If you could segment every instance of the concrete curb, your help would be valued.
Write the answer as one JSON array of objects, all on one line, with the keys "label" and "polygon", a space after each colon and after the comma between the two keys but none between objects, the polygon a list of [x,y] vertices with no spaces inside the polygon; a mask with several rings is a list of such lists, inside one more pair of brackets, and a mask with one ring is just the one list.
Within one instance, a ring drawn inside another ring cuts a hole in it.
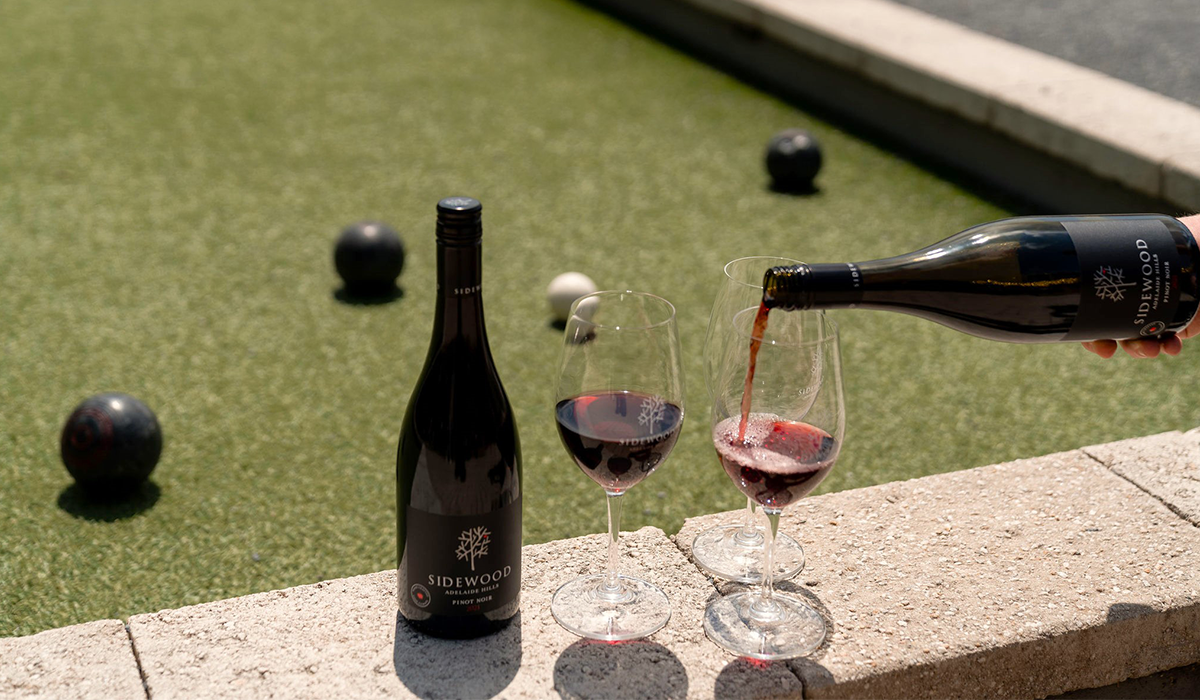
[{"label": "concrete curb", "polygon": [[[804,682],[806,698],[905,697],[1040,697],[1082,688],[1099,687],[1200,661],[1200,584],[1193,575],[1200,563],[1200,531],[1081,451],[1076,451],[826,495],[801,502],[785,515],[782,528],[804,546],[808,565],[795,581],[782,585],[820,605],[831,632],[826,646],[811,657],[790,664]],[[719,522],[731,522],[735,514],[691,518],[673,539],[687,553],[694,535]],[[1147,455],[1158,448],[1157,437],[1117,444]]]},{"label": "concrete curb", "polygon": [[1200,109],[1109,76],[970,29],[914,9],[883,0],[673,0],[697,8],[902,94],[987,128],[1147,196],[1200,211]]},{"label": "concrete curb", "polygon": [[478,640],[450,641],[431,638],[411,630],[397,615],[393,570],[139,616],[130,619],[130,629],[153,699],[173,698],[484,697],[531,698],[562,697],[712,697],[715,688],[730,687],[742,694],[800,696],[800,680],[782,664],[761,672],[732,658],[706,640],[699,621],[706,603],[717,592],[658,528],[645,528],[622,538],[622,572],[645,578],[664,588],[673,604],[673,615],[667,627],[646,640],[613,645],[581,640],[558,625],[549,612],[550,598],[560,585],[579,575],[604,571],[605,539],[597,535],[530,546],[523,550],[522,611],[519,620],[498,634]]},{"label": "concrete curb", "polygon": [[1200,527],[1200,433],[1194,430],[1186,434],[1175,432],[1082,448],[1085,452],[1162,503],[1178,515],[1194,525]]},{"label": "concrete curb", "polygon": [[668,592],[674,614],[667,627],[644,641],[616,644],[584,642],[557,625],[548,609],[556,587],[576,576],[603,570],[603,534],[524,547],[521,613],[518,621],[497,635],[470,641],[437,640],[414,632],[397,616],[393,570],[133,617],[127,628],[118,621],[101,621],[0,642],[0,696],[97,698],[418,697],[805,697],[1041,697],[1181,669],[1168,680],[1176,687],[1200,689],[1192,664],[1200,663],[1200,527],[1194,526],[1198,493],[1191,488],[1200,460],[1200,433],[1174,432],[1062,453],[805,499],[785,514],[783,528],[805,546],[808,568],[779,589],[807,599],[827,620],[827,643],[809,658],[766,665],[732,657],[706,639],[700,620],[707,602],[734,586],[709,580],[686,558],[695,533],[738,514],[716,514],[690,519],[673,539],[649,527],[623,537],[622,571],[652,581]]},{"label": "concrete curb", "polygon": [[0,698],[51,698],[57,700],[100,698],[112,700],[139,700],[147,696],[125,625],[119,620],[103,620],[46,631],[21,638],[0,639]]}]

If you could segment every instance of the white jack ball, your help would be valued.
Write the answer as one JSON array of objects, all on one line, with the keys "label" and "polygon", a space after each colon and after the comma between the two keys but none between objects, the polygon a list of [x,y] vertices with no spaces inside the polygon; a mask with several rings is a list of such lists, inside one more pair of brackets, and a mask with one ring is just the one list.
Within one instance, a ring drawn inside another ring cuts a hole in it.
[{"label": "white jack ball", "polygon": [[547,299],[555,319],[559,321],[566,321],[570,314],[571,305],[580,297],[596,292],[598,288],[592,279],[580,272],[567,272],[557,276],[551,281],[546,290]]}]

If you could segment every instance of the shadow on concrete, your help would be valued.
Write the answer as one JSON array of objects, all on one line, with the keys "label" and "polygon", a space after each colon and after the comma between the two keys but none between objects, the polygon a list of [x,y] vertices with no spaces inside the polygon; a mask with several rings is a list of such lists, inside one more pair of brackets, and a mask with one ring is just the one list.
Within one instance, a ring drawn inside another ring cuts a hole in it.
[{"label": "shadow on concrete", "polygon": [[808,668],[807,676],[816,677],[822,674],[829,675],[828,671],[817,662],[826,655],[831,640],[836,630],[836,624],[829,610],[817,595],[810,590],[798,584],[793,580],[776,582],[775,590],[801,600],[810,606],[820,615],[826,626],[826,639],[818,649],[809,656],[790,662],[794,668]]},{"label": "shadow on concrete", "polygon": [[424,699],[441,698],[491,698],[503,692],[510,684],[520,668],[522,656],[522,632],[520,614],[504,629],[494,634],[477,639],[461,640],[438,639],[422,633],[411,627],[401,614],[397,613],[393,657],[395,673],[403,685],[416,696]]},{"label": "shadow on concrete", "polygon": [[[730,663],[721,671],[716,680],[713,693],[715,698],[753,698],[787,696],[800,697],[800,681],[785,663],[764,661],[747,658],[738,658]],[[790,688],[795,688],[795,692],[788,692]]]},{"label": "shadow on concrete", "polygon": [[1107,623],[1113,623],[1125,620],[1142,617],[1153,614],[1157,612],[1154,608],[1145,605],[1132,603],[1115,603],[1109,607],[1106,618]]},{"label": "shadow on concrete", "polygon": [[[775,590],[801,600],[810,606],[820,615],[826,626],[826,638],[820,647],[808,656],[784,662],[769,662],[746,658],[740,658],[726,666],[718,676],[715,692],[716,697],[756,697],[777,695],[782,682],[797,682],[801,679],[806,679],[810,682],[819,681],[818,685],[833,683],[833,675],[819,662],[828,651],[836,626],[830,611],[815,593],[791,580],[775,582]],[[737,584],[725,589],[725,595],[756,587]],[[772,692],[748,692],[745,688],[756,688],[761,686],[775,688]],[[723,594],[714,592],[704,604],[707,605]]]},{"label": "shadow on concrete", "polygon": [[334,290],[333,297],[341,303],[353,306],[376,306],[391,303],[404,297],[404,289],[394,285],[388,288],[362,290],[351,290],[345,287]]},{"label": "shadow on concrete", "polygon": [[687,674],[682,664],[672,652],[660,644],[643,640],[620,642],[605,642],[582,640],[571,645],[560,654],[554,669],[554,688],[563,699],[606,698],[657,698],[684,699],[688,694]]},{"label": "shadow on concrete", "polygon": [[98,496],[87,492],[75,483],[63,489],[57,500],[58,507],[74,517],[96,522],[113,522],[137,516],[154,506],[160,498],[161,489],[155,482],[147,480],[131,493],[123,496]]},{"label": "shadow on concrete", "polygon": [[1167,671],[1098,688],[1078,690],[1048,698],[1046,700],[1193,700],[1200,697],[1200,663]]}]

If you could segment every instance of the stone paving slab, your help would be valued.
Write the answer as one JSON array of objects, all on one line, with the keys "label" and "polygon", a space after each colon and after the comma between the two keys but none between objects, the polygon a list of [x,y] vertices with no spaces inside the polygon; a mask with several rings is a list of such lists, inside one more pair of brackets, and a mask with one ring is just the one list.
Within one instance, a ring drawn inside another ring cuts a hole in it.
[{"label": "stone paving slab", "polygon": [[1160,501],[1173,511],[1194,525],[1200,526],[1200,431],[1186,433],[1172,432],[1082,448],[1085,452]]},{"label": "stone paving slab", "polygon": [[1200,108],[1085,67],[965,27],[910,7],[883,0],[678,0],[762,34],[796,50],[861,75],[892,90],[966,118],[1144,194],[1200,210],[1200,172],[1195,154],[1200,152]]},{"label": "stone paving slab", "polygon": [[143,700],[146,695],[125,624],[119,620],[102,620],[47,631],[20,638],[0,638],[0,698],[52,698],[56,700]]},{"label": "stone paving slab", "polygon": [[[786,512],[782,529],[802,543],[808,559],[805,571],[781,587],[809,599],[826,618],[830,632],[826,643],[813,657],[790,664],[804,681],[806,698],[871,697],[1036,697],[1109,684],[1200,661],[1200,531],[1082,451],[1075,451],[806,499]],[[674,540],[686,552],[698,531],[736,517],[731,513],[690,519]]]},{"label": "stone paving slab", "polygon": [[496,635],[477,640],[448,641],[422,636],[397,619],[394,570],[134,617],[129,625],[154,700],[174,698],[483,697],[529,698],[562,697],[682,698],[800,696],[800,680],[783,664],[763,669],[727,655],[704,638],[699,615],[716,591],[659,529],[647,527],[623,537],[622,571],[648,579],[666,590],[674,610],[669,626],[644,641],[616,644],[583,641],[557,625],[547,608],[556,587],[580,574],[602,572],[606,558],[603,534],[526,547],[523,552],[522,606],[519,621]]}]

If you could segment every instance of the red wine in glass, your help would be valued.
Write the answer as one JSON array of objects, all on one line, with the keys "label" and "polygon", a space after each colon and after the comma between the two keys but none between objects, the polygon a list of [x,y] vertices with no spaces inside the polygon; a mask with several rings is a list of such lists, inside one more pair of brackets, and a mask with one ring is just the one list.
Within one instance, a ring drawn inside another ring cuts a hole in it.
[{"label": "red wine in glass", "polygon": [[741,404],[741,418],[739,426],[738,437],[739,442],[744,441],[751,408],[752,387],[756,368],[758,353],[768,325],[769,308],[764,301],[759,306],[753,325],[749,350],[749,360]]},{"label": "red wine in glass", "polygon": [[613,391],[586,394],[563,400],[557,404],[556,415],[560,438],[570,454],[585,473],[608,491],[623,491],[643,480],[667,457],[678,438],[683,416],[682,408],[659,397],[635,391]]},{"label": "red wine in glass", "polygon": [[774,509],[782,508],[800,499],[816,488],[829,472],[836,460],[840,447],[836,440],[825,431],[804,423],[784,420],[772,414],[751,414],[743,424],[737,416],[725,419],[715,426],[713,432],[714,444],[723,467],[741,491],[763,507]]}]

